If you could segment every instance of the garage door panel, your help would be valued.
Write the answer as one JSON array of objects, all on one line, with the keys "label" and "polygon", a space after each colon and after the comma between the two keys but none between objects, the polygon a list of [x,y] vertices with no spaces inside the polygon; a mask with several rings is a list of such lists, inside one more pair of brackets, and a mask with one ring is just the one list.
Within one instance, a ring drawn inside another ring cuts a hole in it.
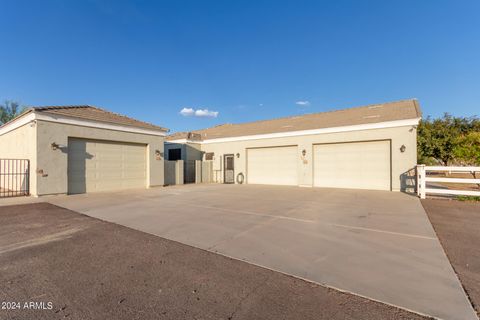
[{"label": "garage door panel", "polygon": [[248,172],[247,181],[250,184],[288,185],[298,185],[297,149],[296,145],[286,147],[278,147],[260,148],[248,149],[247,158],[247,168]]},{"label": "garage door panel", "polygon": [[314,145],[314,185],[319,187],[353,188],[379,190],[390,190],[391,183],[390,158],[390,141],[370,141],[366,142],[360,142]]},{"label": "garage door panel", "polygon": [[121,144],[123,143],[78,139],[69,139],[68,180],[69,193],[76,193],[106,191],[146,187],[146,145]]}]

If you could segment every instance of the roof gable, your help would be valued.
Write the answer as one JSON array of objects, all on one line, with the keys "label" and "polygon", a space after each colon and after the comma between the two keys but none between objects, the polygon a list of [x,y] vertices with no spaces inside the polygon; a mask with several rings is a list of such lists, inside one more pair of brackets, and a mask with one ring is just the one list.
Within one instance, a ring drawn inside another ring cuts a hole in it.
[{"label": "roof gable", "polygon": [[52,106],[34,107],[30,109],[36,113],[52,115],[63,116],[86,120],[95,121],[119,125],[129,126],[139,128],[166,132],[168,129],[145,122],[141,121],[96,107],[87,105],[76,105],[72,106]]}]

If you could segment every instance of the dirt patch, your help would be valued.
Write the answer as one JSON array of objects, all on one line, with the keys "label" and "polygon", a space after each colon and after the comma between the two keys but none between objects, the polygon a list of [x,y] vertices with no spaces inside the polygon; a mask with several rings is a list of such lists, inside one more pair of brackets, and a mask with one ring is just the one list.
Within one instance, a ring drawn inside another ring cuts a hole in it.
[{"label": "dirt patch", "polygon": [[42,245],[52,241],[58,241],[66,238],[83,229],[79,227],[77,228],[72,228],[62,231],[35,238],[32,238],[27,240],[14,243],[8,245],[4,245],[0,247],[0,254],[24,248],[38,245]]},{"label": "dirt patch", "polygon": [[1,229],[1,245],[9,245],[47,236],[73,228],[77,231],[53,241],[48,241],[31,246],[18,247],[0,255],[0,301],[39,302],[52,303],[52,310],[32,309],[0,310],[0,318],[31,319],[143,319],[372,319],[426,319],[415,314],[353,295],[343,293],[252,265],[110,223],[103,222],[48,204],[33,204],[20,206],[0,207],[0,225],[6,225],[7,229]]},{"label": "dirt patch", "polygon": [[47,242],[60,240],[65,237],[71,236],[72,234],[99,222],[86,216],[78,214],[74,217],[70,217],[63,214],[57,210],[52,210],[53,205],[44,203],[34,205],[16,206],[10,206],[0,207],[0,223],[2,227],[0,229],[0,253],[14,250],[29,246],[33,246],[43,244]]},{"label": "dirt patch", "polygon": [[430,199],[425,199],[422,203],[451,263],[458,275],[477,313],[480,314],[480,203],[470,202],[463,202],[452,200]]}]

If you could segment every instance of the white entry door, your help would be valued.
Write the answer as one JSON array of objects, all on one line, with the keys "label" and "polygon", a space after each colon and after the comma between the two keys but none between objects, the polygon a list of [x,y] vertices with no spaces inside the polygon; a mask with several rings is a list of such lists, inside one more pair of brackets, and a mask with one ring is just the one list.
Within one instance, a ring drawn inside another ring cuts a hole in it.
[{"label": "white entry door", "polygon": [[354,142],[348,143],[323,144],[314,146],[314,186],[319,187],[350,188],[380,190],[391,190],[391,176],[390,141],[383,141]]},{"label": "white entry door", "polygon": [[298,185],[298,165],[297,146],[289,146],[285,147],[278,147],[256,148],[247,149],[247,183],[252,184],[285,185]]}]

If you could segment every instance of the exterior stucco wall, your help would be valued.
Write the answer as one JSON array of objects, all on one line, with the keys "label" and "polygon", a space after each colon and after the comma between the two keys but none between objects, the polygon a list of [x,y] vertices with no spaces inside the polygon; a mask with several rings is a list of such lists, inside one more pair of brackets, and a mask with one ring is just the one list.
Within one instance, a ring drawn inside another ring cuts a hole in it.
[{"label": "exterior stucco wall", "polygon": [[[223,155],[228,154],[239,154],[239,157],[235,156],[235,178],[238,173],[243,173],[248,180],[246,149],[250,148],[261,147],[290,146],[296,145],[298,149],[298,186],[313,186],[313,148],[315,144],[360,141],[385,140],[391,140],[391,159],[392,181],[392,190],[396,191],[405,190],[405,182],[406,176],[415,166],[417,161],[416,142],[416,130],[412,125],[392,128],[374,129],[357,131],[311,135],[292,137],[250,140],[216,143],[204,143],[201,146],[203,152],[214,152],[214,162],[213,166],[214,174],[214,178],[216,182],[223,182]],[[406,147],[405,152],[399,151],[402,144]],[[306,156],[302,157],[302,150],[306,150]]]},{"label": "exterior stucco wall", "polygon": [[166,161],[168,160],[164,161],[165,169],[164,168],[165,176],[164,174],[165,185],[176,185],[183,184],[184,182],[183,171],[184,173],[184,162],[183,160],[171,161]]},{"label": "exterior stucco wall", "polygon": [[[159,160],[156,159],[155,151],[158,150],[163,154],[164,148],[164,137],[144,134],[134,133],[87,127],[56,123],[45,121],[37,121],[37,156],[38,160],[35,167],[32,166],[32,173],[37,172],[37,191],[38,195],[56,194],[68,193],[68,137],[110,141],[136,143],[147,145],[147,186],[164,186],[164,161],[163,157]],[[51,145],[54,142],[61,146],[56,150],[52,150]]]},{"label": "exterior stucco wall", "polygon": [[202,160],[203,153],[201,150],[201,145],[197,143],[175,143],[165,142],[165,159],[169,159],[168,154],[168,150],[173,149],[181,149],[181,160],[183,160],[184,167],[183,176],[185,183],[194,183],[196,174],[195,165],[195,160]]},{"label": "exterior stucco wall", "polygon": [[36,185],[36,177],[34,173],[35,171],[37,158],[36,157],[36,123],[29,123],[22,126],[0,136],[0,159],[26,159],[30,160],[30,194],[35,195],[37,194]]},{"label": "exterior stucco wall", "polygon": [[203,154],[202,150],[201,149],[201,145],[197,143],[187,143],[186,145],[185,143],[186,159],[184,160],[189,161],[202,160]]}]

